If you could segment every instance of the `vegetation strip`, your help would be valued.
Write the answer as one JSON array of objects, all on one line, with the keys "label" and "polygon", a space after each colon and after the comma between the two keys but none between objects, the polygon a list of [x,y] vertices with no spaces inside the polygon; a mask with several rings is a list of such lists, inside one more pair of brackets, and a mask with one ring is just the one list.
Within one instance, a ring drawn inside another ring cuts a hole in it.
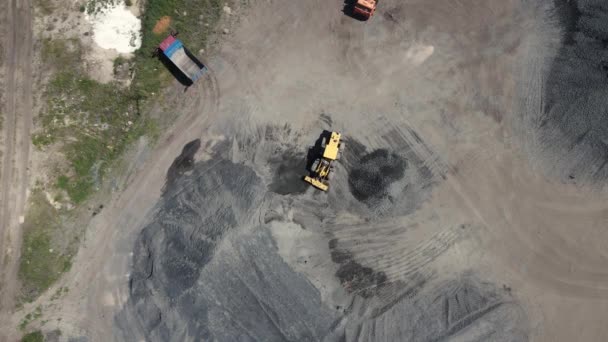
[{"label": "vegetation strip", "polygon": [[[131,85],[127,87],[117,81],[106,84],[99,83],[88,76],[84,67],[84,53],[79,39],[47,39],[42,42],[41,56],[43,65],[53,73],[44,91],[45,108],[37,118],[36,125],[38,129],[32,138],[33,144],[41,151],[58,151],[64,155],[67,163],[57,166],[48,184],[39,184],[32,192],[24,224],[22,249],[19,274],[23,288],[21,300],[31,302],[50,287],[71,265],[71,259],[77,249],[80,233],[65,233],[66,222],[74,218],[72,208],[82,206],[103,182],[113,164],[133,142],[143,135],[156,136],[158,130],[155,123],[144,114],[148,105],[154,103],[156,96],[172,80],[172,76],[159,60],[151,57],[151,52],[169,32],[165,31],[154,33],[153,28],[162,17],[170,16],[171,28],[180,32],[180,36],[195,52],[207,45],[208,39],[221,15],[221,2],[216,0],[148,0],[142,19],[142,45],[131,60],[119,56],[114,64],[114,71],[127,67],[132,75]],[[77,10],[86,11],[92,7],[88,6]],[[53,10],[49,7],[44,7],[43,12]]]}]

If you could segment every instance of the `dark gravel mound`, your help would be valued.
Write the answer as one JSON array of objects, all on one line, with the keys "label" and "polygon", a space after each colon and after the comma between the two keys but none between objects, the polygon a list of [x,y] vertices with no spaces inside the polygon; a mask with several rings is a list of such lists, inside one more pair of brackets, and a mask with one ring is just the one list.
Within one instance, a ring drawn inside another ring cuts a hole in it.
[{"label": "dark gravel mound", "polygon": [[524,116],[531,116],[529,123],[533,128],[534,141],[537,147],[532,149],[534,159],[540,159],[549,173],[564,180],[580,180],[587,184],[605,183],[608,179],[608,85],[608,2],[604,1],[581,0],[577,1],[555,0],[555,8],[563,34],[562,44],[547,74],[539,107],[524,109]]},{"label": "dark gravel mound", "polygon": [[251,224],[258,224],[256,209],[266,192],[263,182],[249,167],[223,159],[218,155],[208,161],[195,163],[189,172],[175,178],[158,204],[154,218],[141,232],[134,245],[132,270],[129,282],[129,300],[115,318],[116,340],[131,341],[145,340],[150,341],[320,341],[336,319],[328,308],[322,304],[318,290],[304,277],[290,268],[279,255],[269,232],[262,227],[251,228]]},{"label": "dark gravel mound", "polygon": [[388,189],[391,184],[403,178],[407,164],[405,159],[393,152],[383,149],[378,149],[362,157],[359,162],[350,173],[348,179],[351,192],[356,199],[363,202],[384,197],[388,195]]},{"label": "dark gravel mound", "polygon": [[293,270],[278,253],[276,245],[267,229],[260,225],[256,210],[265,194],[263,182],[250,168],[216,157],[209,161],[196,163],[191,171],[176,178],[159,202],[153,220],[144,227],[135,243],[128,301],[115,318],[116,329],[114,336],[116,340],[177,341],[197,340],[234,341],[431,341],[457,337],[469,341],[525,341],[527,336],[520,308],[507,296],[492,286],[480,284],[469,277],[457,279],[438,287],[431,287],[423,281],[387,283],[385,274],[358,264],[349,252],[337,248],[337,239],[330,242],[331,258],[340,265],[336,275],[353,293],[353,304],[345,308],[328,307],[315,286],[302,274]]},{"label": "dark gravel mound", "polygon": [[343,286],[350,292],[355,292],[364,298],[368,298],[376,294],[378,290],[387,280],[386,275],[382,272],[375,272],[372,268],[363,266],[355,261],[351,253],[338,247],[338,239],[331,239],[329,243],[332,261],[340,265],[335,275],[340,281]]},{"label": "dark gravel mound", "polygon": [[[356,213],[372,219],[389,216],[409,214],[418,208],[428,197],[433,186],[443,179],[440,174],[436,175],[432,172],[425,161],[420,158],[410,146],[402,131],[396,130],[385,134],[385,138],[391,141],[394,149],[379,149],[368,151],[364,145],[352,138],[347,138],[343,158],[339,161],[345,168],[348,174],[348,182],[347,189],[355,201],[364,204],[363,209],[359,205]],[[361,210],[367,211],[365,214]]]},{"label": "dark gravel mound", "polygon": [[174,178],[171,187],[167,189],[158,207],[154,220],[144,228],[136,242],[133,259],[133,269],[130,280],[130,299],[128,306],[137,322],[146,332],[146,339],[167,340],[177,325],[194,336],[209,336],[209,330],[204,326],[197,321],[206,319],[205,307],[192,308],[192,303],[198,295],[191,292],[196,288],[204,267],[212,260],[215,248],[227,232],[239,226],[248,216],[258,196],[263,193],[260,180],[252,170],[242,165],[225,160],[213,160],[193,166],[191,174]]}]

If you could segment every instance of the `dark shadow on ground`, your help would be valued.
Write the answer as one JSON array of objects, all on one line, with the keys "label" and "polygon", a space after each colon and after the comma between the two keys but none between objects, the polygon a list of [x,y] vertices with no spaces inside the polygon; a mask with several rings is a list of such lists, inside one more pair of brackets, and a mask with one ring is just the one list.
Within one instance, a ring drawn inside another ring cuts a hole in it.
[{"label": "dark shadow on ground", "polygon": [[186,48],[185,47],[183,48],[187,56],[201,69],[205,67],[205,65],[194,55]]},{"label": "dark shadow on ground", "polygon": [[329,141],[331,135],[331,131],[323,130],[319,137],[315,142],[315,144],[309,148],[306,158],[306,171],[312,172],[311,168],[315,160],[323,155],[324,147],[323,141]]},{"label": "dark shadow on ground", "polygon": [[370,18],[365,18],[361,16],[354,13],[354,8],[357,1],[358,0],[345,0],[344,2],[343,13],[347,16],[359,21],[366,21]]},{"label": "dark shadow on ground", "polygon": [[196,139],[191,141],[184,146],[181,153],[174,161],[167,171],[166,182],[163,188],[162,192],[165,193],[167,188],[168,188],[183,174],[193,169],[195,160],[194,159],[195,154],[197,153],[201,146],[201,142],[200,139]]},{"label": "dark shadow on ground", "polygon": [[273,181],[269,186],[269,190],[280,195],[299,194],[304,193],[308,188],[308,184],[303,181],[302,180],[306,167],[304,156],[301,154],[295,154],[287,152],[269,160],[271,166],[275,171]]},{"label": "dark shadow on ground", "polygon": [[171,60],[161,52],[159,52],[158,57],[161,62],[173,76],[177,80],[183,85],[187,88],[193,84],[192,80],[187,77]]}]

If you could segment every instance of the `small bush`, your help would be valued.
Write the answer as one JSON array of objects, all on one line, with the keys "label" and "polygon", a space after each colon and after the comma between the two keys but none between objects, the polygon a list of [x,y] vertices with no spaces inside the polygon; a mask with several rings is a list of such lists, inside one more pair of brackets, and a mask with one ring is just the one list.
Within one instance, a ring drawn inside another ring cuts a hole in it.
[{"label": "small bush", "polygon": [[35,0],[34,2],[34,6],[38,8],[44,15],[49,15],[53,13],[54,9],[55,9],[53,4],[52,1],[48,0]]},{"label": "small bush", "polygon": [[41,191],[37,190],[32,193],[31,203],[26,214],[26,219],[24,223],[19,272],[19,277],[23,286],[24,300],[31,301],[51,286],[59,277],[63,273],[69,270],[71,256],[63,253],[53,246],[51,238],[60,228],[61,222],[56,209],[49,204]]},{"label": "small bush", "polygon": [[35,331],[25,335],[21,338],[21,342],[44,342],[44,337],[41,331]]},{"label": "small bush", "polygon": [[129,62],[127,59],[120,55],[114,59],[113,64],[113,71],[115,75],[117,75],[120,68],[125,64]]}]

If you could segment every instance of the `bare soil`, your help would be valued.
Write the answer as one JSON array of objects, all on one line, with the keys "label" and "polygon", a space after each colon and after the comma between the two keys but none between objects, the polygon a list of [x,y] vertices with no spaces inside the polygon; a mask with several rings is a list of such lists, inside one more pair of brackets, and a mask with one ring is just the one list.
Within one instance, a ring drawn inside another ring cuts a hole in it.
[{"label": "bare soil", "polygon": [[[70,294],[45,307],[50,320],[43,329],[60,329],[65,337],[84,337],[94,341],[140,339],[157,341],[248,338],[254,340],[341,340],[594,341],[607,335],[603,318],[608,310],[605,218],[607,197],[602,177],[592,177],[581,170],[571,178],[551,169],[583,167],[582,160],[596,155],[592,149],[574,164],[575,155],[542,147],[565,129],[556,123],[548,136],[539,119],[552,104],[542,103],[565,32],[554,5],[515,1],[382,1],[375,17],[365,23],[342,14],[342,1],[257,1],[230,11],[239,20],[229,28],[219,51],[206,62],[211,72],[185,92],[177,83],[166,95],[166,105],[182,114],[145,161],[137,163],[131,183],[93,219],[71,271],[56,285],[69,287]],[[294,156],[304,157],[323,130],[338,130],[346,136],[347,149],[326,194],[288,184],[302,166]],[[52,291],[24,308],[21,314],[49,301]],[[15,314],[5,329],[15,328],[21,316]],[[602,135],[595,133],[578,141],[582,150],[586,141]],[[599,171],[603,168],[600,158],[592,160]]]},{"label": "bare soil", "polygon": [[28,0],[14,0],[3,3],[2,11],[5,15],[3,19],[5,30],[1,36],[3,49],[3,97],[0,111],[3,123],[0,147],[2,151],[0,182],[0,245],[2,251],[0,258],[2,264],[0,296],[0,321],[5,321],[12,311],[17,290],[17,273],[21,240],[20,225],[25,205],[28,180],[28,166],[30,146],[30,131],[32,123],[32,85],[33,81],[32,72],[32,10]]}]

